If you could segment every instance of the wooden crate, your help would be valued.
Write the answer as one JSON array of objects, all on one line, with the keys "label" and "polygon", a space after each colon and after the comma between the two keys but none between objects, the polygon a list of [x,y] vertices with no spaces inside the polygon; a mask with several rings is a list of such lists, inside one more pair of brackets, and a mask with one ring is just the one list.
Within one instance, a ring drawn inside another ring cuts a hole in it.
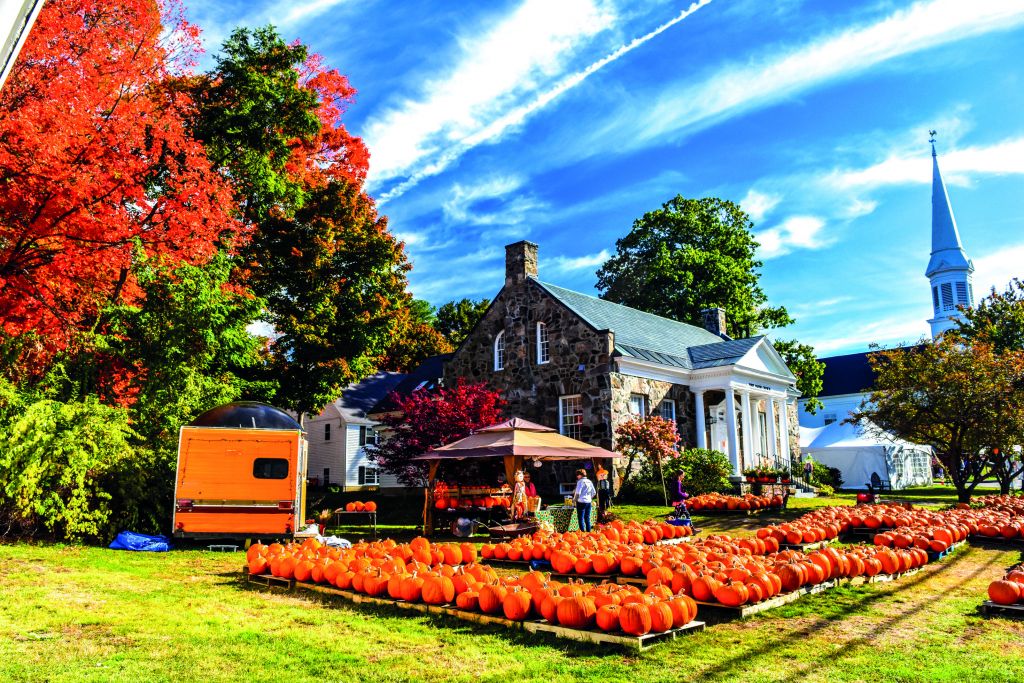
[{"label": "wooden crate", "polygon": [[277,577],[270,574],[252,575],[246,570],[244,573],[247,582],[274,588],[281,588],[286,590],[290,590],[294,587],[296,583],[294,579],[286,579],[281,577]]}]

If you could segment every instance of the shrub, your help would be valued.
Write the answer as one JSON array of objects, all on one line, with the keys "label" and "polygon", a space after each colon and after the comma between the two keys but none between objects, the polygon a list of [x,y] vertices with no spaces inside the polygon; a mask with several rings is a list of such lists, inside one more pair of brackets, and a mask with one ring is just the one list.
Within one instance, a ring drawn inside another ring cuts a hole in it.
[{"label": "shrub", "polygon": [[[122,516],[125,483],[133,478],[128,470],[139,467],[131,440],[134,436],[125,410],[100,404],[93,396],[84,401],[65,403],[46,399],[29,403],[22,414],[0,429],[0,514],[25,534],[34,534],[44,529],[52,535],[71,540],[111,537],[116,531],[115,525],[126,523]],[[144,500],[145,492],[134,492]]]},{"label": "shrub", "polygon": [[[718,451],[706,449],[690,449],[681,453],[679,458],[675,459],[679,461],[679,469],[675,469],[672,473],[674,479],[680,470],[684,473],[684,488],[691,495],[697,495],[715,492],[727,492],[733,488],[729,478],[732,473],[732,465],[729,459],[725,454]],[[666,478],[670,469],[666,467]]]},{"label": "shrub", "polygon": [[818,495],[823,497],[832,496],[835,492],[832,486],[826,484],[822,484],[817,487],[818,489]]},{"label": "shrub", "polygon": [[813,465],[813,479],[812,484],[817,486],[826,485],[834,489],[838,489],[842,487],[843,481],[840,470],[836,468],[830,467],[814,460]]}]

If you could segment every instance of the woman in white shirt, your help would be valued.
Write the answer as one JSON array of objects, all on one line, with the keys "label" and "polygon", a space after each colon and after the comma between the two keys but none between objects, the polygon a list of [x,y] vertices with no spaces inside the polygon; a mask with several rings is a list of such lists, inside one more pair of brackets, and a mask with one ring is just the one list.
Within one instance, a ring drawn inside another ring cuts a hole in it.
[{"label": "woman in white shirt", "polygon": [[573,501],[576,507],[579,524],[580,531],[591,531],[591,512],[592,502],[597,493],[593,483],[587,477],[586,469],[580,469],[576,471],[577,483],[573,496]]}]

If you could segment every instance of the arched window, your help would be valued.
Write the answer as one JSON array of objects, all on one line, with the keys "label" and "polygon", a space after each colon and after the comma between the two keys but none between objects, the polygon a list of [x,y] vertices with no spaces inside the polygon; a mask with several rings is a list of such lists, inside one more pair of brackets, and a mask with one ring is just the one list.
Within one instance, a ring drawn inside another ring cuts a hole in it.
[{"label": "arched window", "polygon": [[498,371],[503,370],[505,363],[505,352],[504,331],[500,331],[497,336],[494,343],[494,370]]},{"label": "arched window", "polygon": [[550,359],[549,354],[549,346],[548,335],[545,323],[539,321],[536,326],[537,354],[537,360],[538,364],[544,364],[548,363]]}]

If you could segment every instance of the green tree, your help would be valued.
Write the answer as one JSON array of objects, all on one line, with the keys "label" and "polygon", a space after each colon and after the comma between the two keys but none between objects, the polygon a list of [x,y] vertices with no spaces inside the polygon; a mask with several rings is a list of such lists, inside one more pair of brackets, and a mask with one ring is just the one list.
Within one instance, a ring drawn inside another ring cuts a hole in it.
[{"label": "green tree", "polygon": [[757,243],[751,232],[753,225],[748,216],[733,202],[716,198],[688,199],[677,195],[658,209],[647,213],[635,221],[629,235],[616,241],[616,253],[597,270],[597,287],[602,298],[662,316],[696,325],[702,325],[702,310],[714,306],[723,308],[726,312],[730,334],[737,337],[753,335],[763,329],[785,326],[793,322],[784,307],[767,307],[767,297],[759,285],[761,262],[755,258]]},{"label": "green tree", "polygon": [[400,243],[387,230],[386,219],[377,215],[373,201],[355,184],[339,181],[312,193],[293,218],[268,219],[262,227],[264,246],[257,289],[267,302],[264,319],[279,333],[270,346],[270,377],[279,383],[274,402],[299,414],[314,413],[339,396],[344,387],[375,371],[381,365],[402,325],[410,298],[406,291],[408,265]]},{"label": "green tree", "polygon": [[486,311],[491,302],[487,298],[476,301],[466,298],[456,301],[451,301],[444,304],[438,309],[433,325],[449,342],[455,348],[461,344]]},{"label": "green tree", "polygon": [[237,29],[225,43],[213,71],[186,84],[199,103],[195,129],[218,169],[231,181],[239,211],[250,230],[251,240],[240,248],[240,280],[266,303],[263,319],[275,329],[266,378],[278,384],[274,402],[299,413],[316,412],[339,395],[344,386],[377,370],[401,328],[401,315],[412,303],[405,289],[408,264],[401,245],[388,233],[386,219],[378,216],[373,202],[362,189],[369,159],[363,142],[346,131],[341,115],[356,93],[342,74],[328,69],[300,43],[287,44],[272,26],[256,29]]},{"label": "green tree", "polygon": [[1024,383],[1024,351],[996,352],[992,345],[983,341],[965,343],[959,336],[946,334],[936,340],[923,340],[916,346],[875,352],[868,356],[876,377],[874,388],[869,397],[849,419],[853,421],[869,420],[883,429],[911,442],[932,446],[936,456],[952,479],[961,502],[968,502],[976,486],[986,478],[992,449],[1024,442]]},{"label": "green tree", "polygon": [[825,365],[817,360],[813,347],[794,340],[774,340],[773,344],[797,379],[796,386],[803,397],[808,399],[804,409],[814,415],[823,405],[817,397],[823,387],[823,381]]},{"label": "green tree", "polygon": [[1024,350],[1024,281],[1014,278],[1002,293],[998,292],[993,288],[989,295],[978,302],[975,308],[962,308],[963,318],[957,321],[957,332],[966,339],[983,340],[992,344],[997,352],[1008,350]]},{"label": "green tree", "polygon": [[[597,270],[597,287],[602,298],[645,311],[698,326],[703,326],[702,310],[718,306],[726,311],[728,333],[735,337],[750,337],[768,329],[784,327],[795,322],[784,307],[770,307],[759,283],[761,263],[755,256],[758,244],[752,233],[753,224],[747,215],[733,202],[716,198],[689,199],[678,196],[634,222],[629,234],[616,242],[616,253]],[[824,365],[817,361],[811,346],[791,340],[775,342],[775,346],[797,378],[797,388],[808,401],[805,409],[813,414],[822,405],[816,398],[822,387]]]}]

